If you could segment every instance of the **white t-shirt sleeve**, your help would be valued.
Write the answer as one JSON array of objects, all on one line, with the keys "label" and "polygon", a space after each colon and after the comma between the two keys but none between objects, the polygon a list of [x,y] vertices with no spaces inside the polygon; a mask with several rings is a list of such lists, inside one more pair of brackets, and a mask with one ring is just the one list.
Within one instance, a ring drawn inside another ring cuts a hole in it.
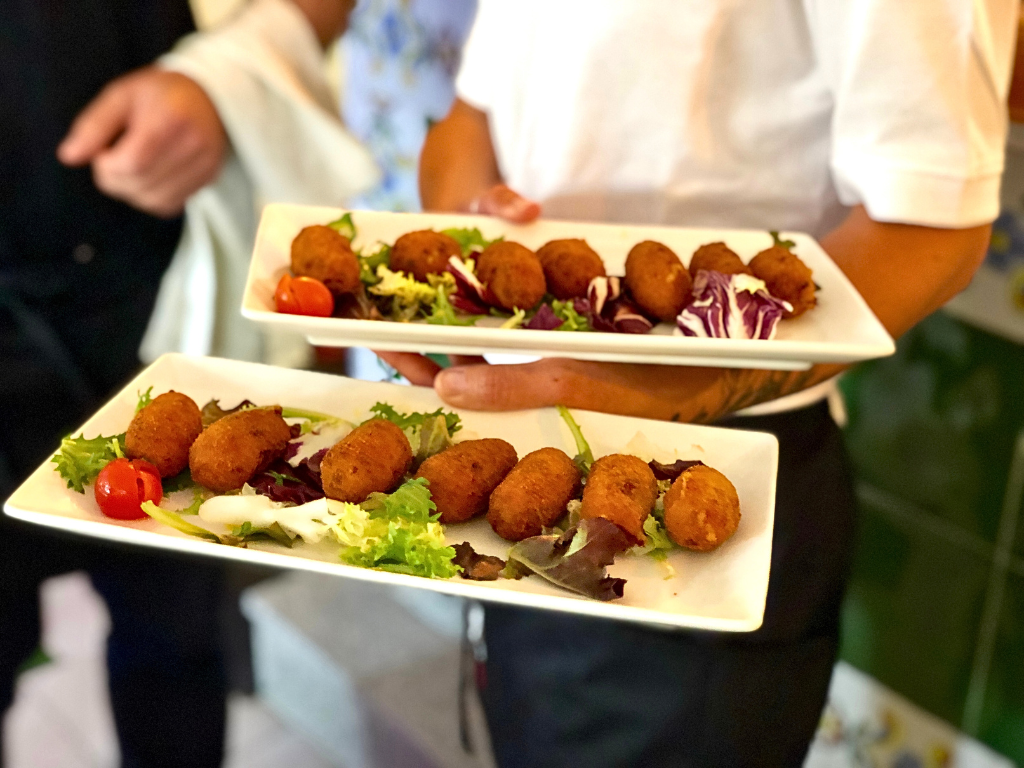
[{"label": "white t-shirt sleeve", "polygon": [[1006,103],[1020,0],[805,0],[817,58],[834,98],[831,168],[841,201],[847,205],[863,204],[875,220],[954,228],[974,226],[995,220],[999,212],[999,189],[1007,124]]},{"label": "white t-shirt sleeve", "polygon": [[484,111],[490,110],[495,89],[503,79],[503,65],[514,60],[510,52],[503,50],[515,36],[510,34],[509,24],[515,25],[526,11],[519,4],[502,0],[495,2],[480,1],[470,33],[464,46],[460,68],[456,79],[455,88],[458,97],[472,106]]}]

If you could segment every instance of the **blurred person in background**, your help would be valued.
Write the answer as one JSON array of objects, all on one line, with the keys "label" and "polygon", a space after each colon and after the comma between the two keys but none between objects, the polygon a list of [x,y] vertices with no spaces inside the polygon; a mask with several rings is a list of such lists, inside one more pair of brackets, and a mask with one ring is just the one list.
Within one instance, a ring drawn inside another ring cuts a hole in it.
[{"label": "blurred person in background", "polygon": [[[524,223],[543,213],[551,218],[811,232],[843,270],[895,338],[965,287],[984,256],[992,220],[997,216],[1006,126],[1006,100],[1019,0],[927,0],[897,4],[848,0],[712,3],[642,0],[630,4],[483,0],[468,41],[451,113],[429,133],[420,164],[422,203],[426,210],[481,212]],[[805,372],[686,368],[549,359],[522,365],[490,366],[464,358],[447,371],[419,356],[388,353],[381,356],[417,384],[430,385],[455,408],[502,410],[556,405],[773,431],[781,442],[771,575],[763,627],[747,636],[668,632],[632,625],[493,606],[486,608],[487,675],[483,695],[496,756],[501,766],[799,766],[822,712],[837,647],[839,614],[853,541],[855,503],[841,436],[825,402],[840,366],[818,365]]]},{"label": "blurred person in background", "polygon": [[[0,495],[6,497],[61,441],[139,369],[138,350],[165,271],[182,238],[184,207],[198,191],[220,180],[232,154],[219,107],[193,77],[150,64],[195,29],[187,0],[142,0],[126,5],[105,0],[41,4],[24,0],[0,8],[0,309],[0,403],[3,413],[0,441]],[[44,532],[0,516],[0,710],[6,711],[13,699],[15,674],[39,641],[38,585],[50,575],[85,567],[110,608],[112,627],[107,649],[111,698],[124,766],[217,766],[224,748],[225,686],[216,617],[220,592],[220,568],[206,561],[135,552]],[[291,34],[298,56],[313,59],[344,29],[352,0],[263,0],[254,22],[268,36]]]}]

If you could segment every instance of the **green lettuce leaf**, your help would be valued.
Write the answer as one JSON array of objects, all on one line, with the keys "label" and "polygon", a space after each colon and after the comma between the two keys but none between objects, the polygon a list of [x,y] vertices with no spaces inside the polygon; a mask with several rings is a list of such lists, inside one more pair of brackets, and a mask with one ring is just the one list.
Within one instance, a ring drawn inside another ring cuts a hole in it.
[{"label": "green lettuce leaf", "polygon": [[440,416],[444,417],[449,435],[454,435],[461,427],[461,418],[457,413],[445,411],[441,408],[429,413],[414,412],[406,414],[398,412],[394,407],[387,403],[378,402],[368,410],[375,415],[371,418],[383,418],[391,421],[404,430],[421,428],[428,419]]},{"label": "green lettuce leaf", "polygon": [[381,281],[377,274],[378,267],[383,266],[387,267],[390,263],[391,246],[381,243],[375,252],[364,254],[360,253],[357,258],[359,263],[360,271],[360,280],[367,286],[375,285]]},{"label": "green lettuce leaf", "polygon": [[352,218],[351,212],[347,212],[343,216],[336,220],[328,223],[327,226],[335,230],[350,240],[354,240],[357,234],[357,230]]},{"label": "green lettuce leaf", "polygon": [[786,239],[784,240],[780,238],[778,231],[770,231],[769,233],[773,240],[773,246],[779,246],[791,250],[797,245],[793,240]]},{"label": "green lettuce leaf", "polygon": [[382,264],[377,267],[376,274],[380,281],[367,289],[372,295],[392,298],[390,315],[391,319],[400,322],[411,321],[427,307],[431,307],[435,302],[438,292],[437,288],[427,283],[420,282],[401,272],[395,272]]},{"label": "green lettuce leaf", "polygon": [[419,432],[419,444],[414,457],[413,470],[417,469],[426,459],[452,446],[453,442],[449,433],[446,418],[441,415],[426,418]]},{"label": "green lettuce leaf", "polygon": [[197,487],[193,479],[192,479],[190,470],[187,465],[178,475],[162,479],[162,485],[164,496],[177,491]]},{"label": "green lettuce leaf", "polygon": [[521,327],[526,318],[525,310],[519,309],[515,309],[513,314],[498,327],[501,329],[513,329]]},{"label": "green lettuce leaf", "polygon": [[144,393],[138,393],[138,401],[134,412],[137,413],[152,402],[151,392],[153,388],[151,385]]},{"label": "green lettuce leaf", "polygon": [[[155,520],[186,534],[218,543],[222,543],[221,537],[210,531],[187,521],[180,514],[195,514],[190,511],[192,507],[176,512],[164,509],[150,501],[142,501],[141,508],[146,514]],[[198,505],[202,503],[202,499],[197,495],[196,501],[193,506],[198,510]]]},{"label": "green lettuce leaf", "polygon": [[77,438],[69,436],[63,439],[59,449],[51,461],[56,464],[56,470],[67,483],[67,487],[83,494],[85,486],[94,482],[100,471],[109,462],[124,456],[122,447],[125,437],[124,433],[114,436],[100,436],[90,439],[84,439],[84,433]]},{"label": "green lettuce leaf", "polygon": [[461,570],[452,561],[456,554],[453,547],[446,546],[443,531],[425,478],[409,480],[391,494],[374,494],[361,505],[346,505],[345,510],[332,527],[332,531],[341,543],[346,544],[341,553],[341,560],[352,565],[434,578],[450,578]]},{"label": "green lettuce leaf", "polygon": [[555,330],[561,332],[589,332],[593,330],[587,318],[576,312],[573,300],[564,301],[554,300],[551,303],[551,307],[555,315],[564,322]]},{"label": "green lettuce leaf", "polygon": [[464,256],[481,251],[494,242],[502,241],[504,237],[499,237],[493,240],[486,240],[479,229],[475,227],[473,228],[453,228],[442,230],[442,233],[451,237],[458,242],[462,250]]},{"label": "green lettuce leaf", "polygon": [[657,560],[665,560],[669,551],[673,550],[676,546],[669,537],[662,521],[652,513],[645,520],[643,526],[647,541],[646,545],[642,548],[641,553],[646,554]]},{"label": "green lettuce leaf", "polygon": [[449,298],[452,289],[445,286],[438,288],[436,297],[430,313],[426,318],[426,323],[433,324],[459,326],[473,326],[482,315],[459,315],[451,304]]},{"label": "green lettuce leaf", "polygon": [[573,460],[577,465],[585,478],[589,475],[590,467],[594,463],[595,459],[588,443],[582,433],[581,429],[566,407],[559,405],[557,408],[560,415],[567,425],[576,443],[577,449],[577,454]]}]

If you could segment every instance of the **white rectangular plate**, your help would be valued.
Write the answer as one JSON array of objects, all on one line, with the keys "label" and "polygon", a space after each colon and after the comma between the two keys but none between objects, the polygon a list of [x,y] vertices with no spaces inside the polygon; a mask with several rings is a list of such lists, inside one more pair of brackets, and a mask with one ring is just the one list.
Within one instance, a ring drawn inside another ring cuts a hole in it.
[{"label": "white rectangular plate", "polygon": [[[273,293],[280,278],[289,268],[291,242],[304,226],[329,223],[344,212],[338,209],[276,204],[264,208],[242,304],[242,315],[257,322],[285,327],[303,334],[317,346],[366,346],[381,350],[473,354],[518,353],[539,356],[622,362],[787,369],[807,369],[814,362],[851,362],[890,355],[895,349],[892,339],[842,272],[808,234],[783,233],[796,242],[795,253],[812,269],[818,290],[818,307],[798,318],[781,322],[773,340],[706,339],[674,335],[672,325],[661,323],[650,334],[578,333],[499,329],[500,319],[484,318],[474,327],[386,322],[280,314],[274,311]],[[355,248],[370,246],[379,241],[391,244],[403,233],[429,228],[478,227],[487,238],[505,237],[534,249],[555,238],[584,238],[602,257],[609,275],[623,275],[626,255],[635,243],[650,239],[667,244],[686,264],[698,246],[722,240],[746,261],[773,242],[766,231],[697,229],[545,221],[520,226],[484,216],[353,211],[357,232]]]},{"label": "white rectangular plate", "polygon": [[[308,545],[301,542],[290,549],[269,542],[244,549],[220,545],[187,536],[151,520],[124,522],[102,516],[88,486],[84,495],[68,490],[50,462],[37,469],[5,504],[5,513],[23,520],[111,540],[431,590],[476,599],[627,620],[724,631],[752,631],[762,623],[770,567],[778,446],[771,434],[663,422],[578,411],[574,413],[596,456],[628,451],[648,460],[699,459],[723,472],[736,485],[743,515],[737,533],[716,551],[704,554],[675,549],[666,561],[677,574],[667,579],[668,569],[648,556],[621,556],[609,573],[627,580],[623,599],[608,603],[577,597],[534,576],[517,581],[473,582],[460,578],[437,580],[360,568],[340,563],[337,544]],[[86,437],[122,433],[130,421],[140,392],[152,386],[154,395],[172,389],[190,395],[200,406],[215,397],[227,408],[246,398],[260,404],[278,404],[315,410],[358,422],[368,417],[368,408],[378,401],[389,402],[401,411],[433,410],[442,405],[431,389],[370,382],[241,362],[172,354],[159,358],[82,427]],[[520,456],[544,446],[557,446],[572,455],[576,448],[569,432],[554,408],[506,413],[460,411],[464,425],[457,438],[500,437],[512,443]],[[468,540],[479,553],[504,557],[510,545],[495,534],[485,519],[445,527],[449,545]]]}]

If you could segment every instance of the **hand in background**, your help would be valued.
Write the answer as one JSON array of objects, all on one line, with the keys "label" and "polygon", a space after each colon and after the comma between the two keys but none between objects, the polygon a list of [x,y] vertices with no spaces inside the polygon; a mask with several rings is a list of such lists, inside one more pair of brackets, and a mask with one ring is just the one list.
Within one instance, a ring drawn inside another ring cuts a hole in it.
[{"label": "hand in background", "polygon": [[524,197],[504,184],[496,184],[485,192],[472,200],[467,207],[468,212],[498,217],[513,223],[522,224],[529,223],[535,220],[540,216],[541,208],[539,204]]},{"label": "hand in background", "polygon": [[79,113],[57,151],[58,160],[69,166],[91,165],[95,183],[98,189],[143,211],[162,217],[172,217],[181,213],[187,198],[217,177],[225,156],[228,140],[215,107],[201,87],[187,76],[153,67],[146,67],[112,81]]}]

